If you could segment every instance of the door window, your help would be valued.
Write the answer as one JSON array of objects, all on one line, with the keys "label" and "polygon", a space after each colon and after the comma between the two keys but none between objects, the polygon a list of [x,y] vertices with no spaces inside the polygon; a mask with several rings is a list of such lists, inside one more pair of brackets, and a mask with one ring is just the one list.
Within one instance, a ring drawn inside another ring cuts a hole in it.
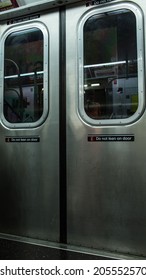
[{"label": "door window", "polygon": [[47,108],[43,105],[46,101],[48,93],[43,89],[47,88],[44,82],[46,80],[43,75],[47,75],[48,71],[45,74],[44,63],[44,34],[41,29],[36,27],[26,29],[18,30],[12,32],[7,35],[4,41],[4,90],[3,111],[4,117],[6,122],[12,127],[15,123],[15,127],[32,126],[39,124],[45,116]]},{"label": "door window", "polygon": [[139,115],[138,111],[140,103],[138,75],[142,75],[143,70],[139,71],[140,69],[138,63],[138,49],[137,45],[142,43],[137,41],[136,15],[131,11],[126,9],[122,9],[114,12],[108,12],[101,15],[95,13],[84,22],[82,29],[83,34],[82,55],[83,70],[82,74],[83,76],[82,80],[83,86],[82,98],[79,101],[83,103],[83,107],[80,103],[80,109],[82,110],[82,114],[86,120],[90,119],[90,123],[94,124],[103,123],[118,123],[119,121],[127,122],[135,115]]}]

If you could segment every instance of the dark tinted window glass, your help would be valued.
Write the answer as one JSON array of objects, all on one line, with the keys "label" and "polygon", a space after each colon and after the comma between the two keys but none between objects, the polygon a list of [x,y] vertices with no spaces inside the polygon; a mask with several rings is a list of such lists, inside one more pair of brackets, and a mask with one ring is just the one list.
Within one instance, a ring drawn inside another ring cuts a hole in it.
[{"label": "dark tinted window glass", "polygon": [[14,32],[7,37],[5,41],[4,65],[5,69],[4,74],[4,115],[7,121],[11,123],[37,122],[42,115],[43,111],[43,35],[42,31],[37,28],[32,28],[26,30]]},{"label": "dark tinted window glass", "polygon": [[99,17],[99,15],[94,15],[87,20],[84,26],[84,108],[86,113],[90,118],[97,119],[116,119],[127,118],[134,114],[138,107],[138,80],[137,57],[136,21],[135,16],[132,12],[125,10],[121,10],[117,12],[107,13]]}]

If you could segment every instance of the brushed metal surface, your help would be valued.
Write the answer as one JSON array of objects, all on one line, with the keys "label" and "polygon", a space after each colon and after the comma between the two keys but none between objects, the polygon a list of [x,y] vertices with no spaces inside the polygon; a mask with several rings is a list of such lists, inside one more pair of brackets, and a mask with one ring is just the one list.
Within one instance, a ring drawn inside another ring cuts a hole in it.
[{"label": "brushed metal surface", "polygon": [[[59,157],[59,153],[58,149],[59,145],[59,129],[58,125],[59,117],[59,101],[58,94],[59,82],[58,65],[59,57],[58,59],[59,37],[58,31],[59,23],[59,15],[57,11],[53,12],[53,11],[48,14],[42,15],[38,21],[41,21],[46,27],[48,31],[49,43],[49,69],[48,74],[49,80],[48,84],[49,98],[49,113],[45,123],[33,129],[28,127],[24,129],[8,129],[1,122],[0,127],[0,133],[1,137],[0,142],[0,151],[1,155],[0,174],[1,181],[0,192],[0,232],[30,237],[40,238],[45,240],[58,241],[59,239]],[[25,136],[32,137],[40,136],[40,142],[36,143],[30,143],[26,142],[22,143],[11,143],[5,142],[5,137],[27,137]],[[1,26],[1,33],[6,32],[7,28],[13,32],[14,25],[8,26],[5,24]]]},{"label": "brushed metal surface", "polygon": [[[146,186],[145,166],[146,152],[145,145],[146,141],[145,84],[143,63],[145,63],[143,52],[145,45],[141,34],[145,32],[138,23],[137,27],[138,42],[142,40],[141,50],[138,57],[140,62],[138,71],[139,77],[139,98],[141,111],[139,116],[130,123],[106,123],[102,125],[90,122],[79,113],[79,105],[82,99],[81,73],[80,69],[82,61],[78,33],[79,25],[86,14],[86,18],[94,10],[102,14],[107,9],[114,10],[119,4],[124,8],[135,9],[136,18],[139,23],[139,16],[146,17],[146,4],[143,0],[139,0],[138,7],[136,0],[127,2],[120,0],[105,4],[86,7],[85,2],[81,3],[73,0],[71,5],[67,2],[66,11],[66,75],[67,119],[66,123],[67,135],[67,226],[68,246],[81,247],[88,250],[116,252],[120,255],[129,254],[135,256],[146,256],[146,228],[145,224],[146,216]],[[6,128],[4,123],[0,122],[0,153],[1,157],[0,168],[0,233],[27,238],[31,238],[59,243],[59,151],[59,146],[64,143],[59,143],[59,11],[55,8],[43,14],[38,18],[34,19],[34,22],[43,22],[48,31],[49,41],[49,113],[45,122],[36,128]],[[134,135],[134,141],[126,142],[111,141],[93,142],[88,142],[88,135],[99,135]],[[40,137],[40,143],[8,143],[4,140],[8,137],[28,137]],[[3,13],[0,29],[0,35],[22,23],[17,22],[12,25],[6,25],[5,18],[11,19],[10,13]],[[29,11],[24,8],[24,15],[39,11],[33,7]],[[12,12],[13,16],[22,15],[23,10]],[[0,112],[2,115],[2,97],[0,97]],[[2,69],[0,69],[0,78],[2,82]],[[2,95],[2,87],[0,82],[0,95]],[[0,50],[0,59],[2,60],[2,50]],[[47,9],[51,8],[47,4]]]},{"label": "brushed metal surface", "polygon": [[[68,75],[67,80],[67,126],[68,132],[67,136],[68,186],[68,243],[87,247],[133,254],[140,255],[146,255],[146,242],[145,238],[146,232],[145,222],[146,216],[146,206],[145,202],[146,192],[145,185],[146,181],[145,174],[145,159],[146,155],[145,146],[146,137],[145,130],[145,112],[138,121],[128,125],[120,125],[113,126],[109,124],[104,126],[100,125],[94,126],[88,124],[79,116],[78,109],[82,90],[78,82],[80,78],[79,75],[78,67],[82,67],[79,62],[81,58],[78,55],[78,37],[76,36],[80,20],[93,9],[102,14],[104,5],[90,7],[88,8],[80,5],[73,8],[70,6],[67,10],[67,71]],[[107,134],[132,134],[136,137],[134,142],[87,142],[88,134]],[[138,2],[145,14],[146,12],[146,5],[141,1]],[[124,8],[124,1],[117,1],[117,3],[113,3],[113,10],[121,2]],[[142,75],[139,73],[140,80],[144,83]],[[129,5],[135,2],[130,1]]]}]

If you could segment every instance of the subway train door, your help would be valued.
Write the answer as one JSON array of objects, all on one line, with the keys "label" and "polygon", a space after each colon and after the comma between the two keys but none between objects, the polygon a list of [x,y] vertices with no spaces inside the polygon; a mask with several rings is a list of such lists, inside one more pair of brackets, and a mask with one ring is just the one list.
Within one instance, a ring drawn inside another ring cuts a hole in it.
[{"label": "subway train door", "polygon": [[8,22],[1,22],[0,30],[1,38],[1,44],[0,55],[1,59],[0,107],[1,114],[0,133],[0,153],[1,157],[0,170],[1,185],[0,188],[0,232],[6,234],[35,238],[53,241],[59,241],[59,124],[59,96],[58,91],[59,75],[58,71],[59,53],[59,14],[57,9],[50,12],[33,16],[16,17]]},{"label": "subway train door", "polygon": [[145,196],[145,162],[146,154],[145,143],[146,139],[145,128],[144,97],[144,77],[143,54],[144,50],[143,33],[143,17],[140,8],[131,3],[113,2],[102,5],[96,4],[92,6],[87,5],[68,6],[66,17],[67,25],[67,81],[67,165],[68,169],[67,173],[68,215],[67,225],[68,231],[68,243],[88,248],[92,248],[107,251],[136,254],[146,254],[145,245],[146,228],[144,220],[146,211]]}]

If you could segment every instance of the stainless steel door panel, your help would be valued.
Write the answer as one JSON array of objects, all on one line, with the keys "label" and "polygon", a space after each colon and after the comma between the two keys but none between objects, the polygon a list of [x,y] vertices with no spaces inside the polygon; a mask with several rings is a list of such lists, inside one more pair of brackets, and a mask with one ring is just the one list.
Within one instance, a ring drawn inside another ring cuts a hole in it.
[{"label": "stainless steel door panel", "polygon": [[[58,65],[59,57],[59,16],[58,11],[52,11],[45,15],[42,14],[39,19],[32,20],[29,22],[43,23],[48,33],[49,44],[48,48],[49,52],[49,59],[45,68],[49,80],[48,84],[49,102],[49,111],[46,121],[42,124],[35,128],[27,127],[28,128],[10,129],[6,128],[2,123],[0,126],[0,132],[1,136],[0,145],[1,156],[0,175],[1,179],[0,196],[0,233],[11,234],[53,241],[59,241],[59,154],[59,127],[58,129],[59,115],[58,93],[59,83]],[[9,31],[18,26],[23,26],[23,22],[7,26],[6,24],[1,26],[1,35]],[[25,139],[26,137],[31,139],[32,142],[13,142],[13,139]],[[33,138],[39,139],[39,142],[33,142]]]},{"label": "stainless steel door panel", "polygon": [[[80,117],[78,112],[80,95],[81,90],[78,86],[79,74],[78,67],[83,67],[79,64],[80,58],[78,55],[78,43],[77,31],[79,27],[79,22],[88,9],[96,9],[102,13],[102,8],[96,6],[87,8],[80,5],[73,8],[69,7],[67,10],[67,71],[68,74],[67,79],[67,161],[68,171],[67,175],[68,185],[68,243],[86,247],[135,254],[146,254],[146,245],[145,236],[146,232],[145,223],[146,204],[145,203],[145,163],[146,153],[144,148],[146,139],[145,128],[145,113],[137,122],[128,125],[104,126],[92,126],[85,123]],[[131,142],[88,142],[88,136],[89,135],[127,135],[131,134],[135,137],[135,141]]]}]

